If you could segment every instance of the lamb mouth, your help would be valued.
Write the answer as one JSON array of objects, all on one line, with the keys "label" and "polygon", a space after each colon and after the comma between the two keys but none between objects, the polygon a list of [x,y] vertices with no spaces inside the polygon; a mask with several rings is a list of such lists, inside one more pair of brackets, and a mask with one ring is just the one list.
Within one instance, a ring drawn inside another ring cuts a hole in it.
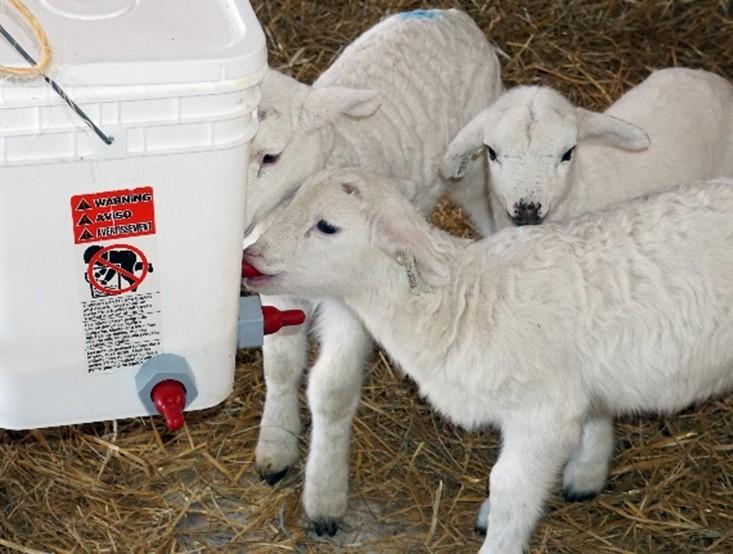
[{"label": "lamb mouth", "polygon": [[248,261],[245,258],[242,263],[242,276],[244,279],[245,286],[249,289],[255,289],[267,284],[275,278],[277,274],[268,274],[263,272]]},{"label": "lamb mouth", "polygon": [[270,284],[276,279],[278,275],[274,274],[264,274],[259,276],[253,277],[246,277],[244,280],[244,284],[247,289],[256,292],[260,291],[265,288]]}]

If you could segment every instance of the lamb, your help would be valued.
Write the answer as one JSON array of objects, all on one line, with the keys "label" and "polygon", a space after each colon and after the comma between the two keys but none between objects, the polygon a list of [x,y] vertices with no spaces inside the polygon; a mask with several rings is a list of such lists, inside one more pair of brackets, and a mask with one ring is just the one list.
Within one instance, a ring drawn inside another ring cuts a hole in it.
[{"label": "lamb", "polygon": [[[279,206],[286,203],[305,179],[322,168],[360,164],[390,176],[410,179],[422,183],[412,200],[422,213],[427,213],[451,184],[439,174],[440,161],[453,135],[503,91],[496,51],[470,17],[459,10],[420,10],[391,16],[363,34],[310,87],[273,70],[264,80],[260,115],[261,126],[253,142],[247,194],[246,216],[251,233],[248,243],[276,219]],[[305,470],[304,506],[318,534],[337,532],[337,520],[345,513],[348,494],[348,464],[351,424],[359,400],[362,376],[372,343],[359,320],[342,303],[327,299],[309,301],[292,297],[266,298],[267,303],[283,308],[301,307],[310,315],[318,311],[316,327],[321,351],[309,377],[308,400],[313,415],[310,450]],[[267,394],[256,452],[256,466],[265,480],[274,484],[297,460],[299,431],[298,383],[306,361],[307,329],[291,329],[265,339],[263,354]],[[470,185],[457,192],[457,201],[465,208],[481,233],[494,229],[484,198],[485,169],[480,167],[469,177]]]},{"label": "lamb", "polygon": [[602,114],[575,107],[559,93],[547,87],[523,86],[509,90],[493,104],[478,115],[455,137],[446,154],[442,170],[445,175],[458,179],[472,165],[471,158],[485,147],[488,153],[491,188],[490,196],[497,227],[540,223],[544,220],[556,222],[667,186],[722,176],[733,176],[733,86],[722,77],[705,71],[680,68],[670,68],[652,72],[648,78],[625,94]]},{"label": "lamb", "polygon": [[506,228],[478,242],[459,239],[430,227],[398,192],[398,186],[413,195],[410,187],[361,170],[341,170],[317,174],[302,186],[276,227],[270,228],[244,254],[264,275],[245,281],[250,289],[265,293],[289,293],[304,297],[333,296],[352,309],[393,359],[411,376],[434,407],[454,422],[470,429],[490,423],[500,428],[503,438],[501,453],[490,474],[486,538],[481,553],[519,554],[528,542],[554,478],[564,467],[594,465],[597,454],[587,439],[610,414],[646,412],[670,413],[733,388],[733,219],[733,179],[688,184],[616,205],[564,224]]}]

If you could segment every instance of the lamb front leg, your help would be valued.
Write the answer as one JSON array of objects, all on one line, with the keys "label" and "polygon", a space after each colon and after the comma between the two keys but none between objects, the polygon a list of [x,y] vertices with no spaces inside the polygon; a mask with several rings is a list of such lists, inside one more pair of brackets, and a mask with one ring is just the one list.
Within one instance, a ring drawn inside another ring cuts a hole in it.
[{"label": "lamb front leg", "polygon": [[542,511],[548,493],[573,450],[581,443],[581,418],[563,418],[555,414],[522,414],[521,419],[512,421],[502,427],[503,445],[500,455],[490,474],[490,488],[488,522],[488,529],[480,554],[523,554]]},{"label": "lamb front leg", "polygon": [[[298,395],[299,382],[307,360],[307,325],[284,328],[276,334],[265,337],[263,347],[263,363],[266,386],[266,396],[255,455],[256,466],[263,480],[272,485],[279,481],[295,463],[298,457],[298,441],[301,428]],[[303,309],[309,318],[312,306],[308,302],[290,297],[280,296],[266,297],[262,296],[263,304],[273,305],[279,309]]]},{"label": "lamb front leg", "polygon": [[320,351],[318,359],[309,376],[308,398],[312,416],[311,442],[305,473],[304,503],[306,512],[318,535],[327,534],[333,536],[337,531],[339,519],[345,514],[348,499],[349,459],[352,423],[361,395],[361,386],[367,359],[371,349],[371,341],[368,333],[356,316],[343,304],[335,300],[324,300],[319,306],[317,320],[317,332],[320,342]]}]

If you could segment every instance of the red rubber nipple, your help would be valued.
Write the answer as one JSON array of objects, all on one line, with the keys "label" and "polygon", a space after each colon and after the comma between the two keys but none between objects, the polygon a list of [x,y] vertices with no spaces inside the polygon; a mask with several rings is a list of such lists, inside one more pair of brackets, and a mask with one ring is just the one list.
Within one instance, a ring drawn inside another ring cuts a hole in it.
[{"label": "red rubber nipple", "polygon": [[264,334],[267,335],[277,332],[284,326],[293,326],[302,324],[305,320],[305,313],[300,310],[286,310],[282,311],[272,306],[262,306]]},{"label": "red rubber nipple", "polygon": [[151,393],[151,397],[158,412],[164,416],[168,430],[175,431],[184,426],[184,417],[183,412],[186,402],[186,390],[182,383],[172,379],[168,379],[156,384]]}]

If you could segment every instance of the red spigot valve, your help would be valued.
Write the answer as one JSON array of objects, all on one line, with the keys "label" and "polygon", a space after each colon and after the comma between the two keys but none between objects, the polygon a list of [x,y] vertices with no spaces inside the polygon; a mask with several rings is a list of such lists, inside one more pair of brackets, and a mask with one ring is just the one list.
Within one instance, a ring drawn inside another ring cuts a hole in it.
[{"label": "red spigot valve", "polygon": [[262,273],[255,267],[243,259],[242,262],[242,276],[248,278],[262,276]]},{"label": "red spigot valve", "polygon": [[151,392],[151,397],[156,408],[160,414],[164,416],[168,430],[175,431],[184,426],[184,417],[183,412],[186,402],[186,390],[182,383],[176,380],[168,379],[161,382],[155,385]]},{"label": "red spigot valve", "polygon": [[277,332],[284,326],[295,326],[304,323],[305,319],[305,313],[301,310],[286,310],[282,311],[272,306],[262,306],[264,334],[267,335]]}]

